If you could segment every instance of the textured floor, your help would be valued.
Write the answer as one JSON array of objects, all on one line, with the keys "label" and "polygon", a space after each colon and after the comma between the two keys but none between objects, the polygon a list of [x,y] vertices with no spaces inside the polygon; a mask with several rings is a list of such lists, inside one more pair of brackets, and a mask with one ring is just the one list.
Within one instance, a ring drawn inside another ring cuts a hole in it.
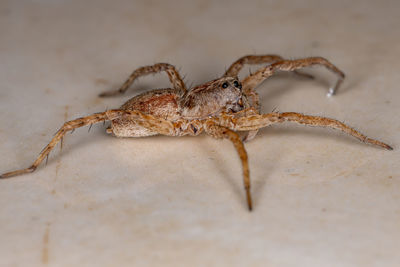
[{"label": "textured floor", "polygon": [[177,138],[159,136],[139,139],[117,139],[106,135],[102,124],[77,130],[65,139],[63,150],[56,148],[47,164],[31,174],[0,182],[0,266],[342,266],[400,266],[400,173],[399,169],[400,139],[400,45],[399,1],[257,1],[217,3],[213,1],[22,1],[2,0],[0,6],[0,173],[29,166],[64,121],[118,106],[139,91],[168,86],[168,79],[162,75],[142,79],[123,97],[98,99],[98,93],[121,85],[134,68],[158,62],[168,62],[178,67],[188,83],[197,84],[220,76],[228,65],[242,55],[273,53],[289,58],[323,56],[329,59],[347,74],[346,80],[336,97],[326,98],[326,92],[336,77],[320,67],[308,70],[318,78],[312,81],[281,73],[258,87],[264,111],[293,111],[336,118],[353,126],[369,136],[387,142],[396,149],[389,151],[366,145],[335,131],[286,124],[265,129],[252,141],[246,144],[250,160],[254,211],[250,214],[246,208],[239,160],[231,144],[205,136]]}]

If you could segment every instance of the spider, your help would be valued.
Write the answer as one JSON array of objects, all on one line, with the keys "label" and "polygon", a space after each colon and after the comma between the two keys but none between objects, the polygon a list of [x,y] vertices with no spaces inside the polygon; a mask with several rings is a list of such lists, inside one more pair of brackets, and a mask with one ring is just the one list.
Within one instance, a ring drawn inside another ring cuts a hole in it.
[{"label": "spider", "polygon": [[[119,90],[101,93],[100,97],[112,96],[125,93],[135,80],[139,77],[164,71],[168,76],[173,88],[151,90],[135,96],[129,100],[118,109],[113,109],[72,120],[64,123],[47,146],[42,151],[30,167],[2,174],[0,178],[7,178],[35,171],[46,157],[46,163],[51,150],[62,140],[66,133],[80,127],[106,121],[112,121],[106,132],[117,137],[141,137],[154,135],[181,136],[189,135],[196,136],[204,132],[212,137],[220,139],[229,139],[233,144],[241,160],[244,186],[248,209],[252,211],[252,204],[248,158],[243,142],[253,139],[259,129],[273,124],[287,122],[294,122],[305,125],[327,127],[341,131],[356,138],[365,143],[375,145],[391,151],[391,146],[366,136],[338,120],[317,116],[313,116],[292,112],[273,112],[265,114],[261,114],[258,94],[254,89],[267,78],[279,71],[292,71],[299,75],[306,75],[296,71],[302,68],[317,65],[324,66],[339,77],[327,95],[334,95],[345,77],[344,73],[323,57],[314,57],[292,60],[286,60],[276,55],[249,55],[240,58],[232,64],[220,78],[205,83],[194,87],[188,90],[180,75],[174,66],[166,63],[160,63],[149,66],[140,67],[133,72]],[[265,64],[265,66],[241,80],[236,77],[245,64]],[[237,132],[245,132],[244,136],[240,136]]]}]

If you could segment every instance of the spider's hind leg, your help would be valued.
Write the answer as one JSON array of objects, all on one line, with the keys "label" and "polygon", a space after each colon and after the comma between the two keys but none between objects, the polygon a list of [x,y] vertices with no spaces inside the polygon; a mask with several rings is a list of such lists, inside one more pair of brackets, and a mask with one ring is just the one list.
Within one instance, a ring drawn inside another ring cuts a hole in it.
[{"label": "spider's hind leg", "polygon": [[10,172],[0,175],[0,178],[7,178],[35,171],[37,167],[41,164],[43,160],[47,158],[49,154],[60,141],[61,143],[63,138],[68,131],[72,131],[77,128],[109,120],[113,120],[122,116],[130,111],[118,110],[109,110],[109,111],[98,113],[66,122],[64,124],[56,133],[53,138],[47,146],[42,150],[37,158],[29,168],[23,169]]},{"label": "spider's hind leg", "polygon": [[158,63],[153,65],[141,67],[132,72],[130,76],[119,89],[115,90],[109,91],[104,92],[99,95],[101,97],[105,97],[112,96],[120,94],[124,94],[137,78],[147,75],[157,73],[164,71],[166,72],[172,85],[174,89],[178,90],[182,94],[187,91],[186,87],[179,73],[173,65],[166,63]]}]

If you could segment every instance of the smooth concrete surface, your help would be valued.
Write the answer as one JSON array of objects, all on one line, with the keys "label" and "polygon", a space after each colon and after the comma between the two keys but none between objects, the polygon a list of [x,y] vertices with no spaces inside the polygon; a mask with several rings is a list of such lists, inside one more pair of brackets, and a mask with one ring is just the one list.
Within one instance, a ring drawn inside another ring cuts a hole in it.
[{"label": "smooth concrete surface", "polygon": [[[177,138],[160,136],[135,139],[118,139],[106,134],[103,124],[79,129],[65,138],[62,152],[58,145],[47,163],[31,174],[0,181],[0,266],[308,266],[400,266],[400,173],[399,169],[400,133],[400,21],[398,1],[187,1],[77,1],[49,0],[23,1],[1,0],[0,9],[0,173],[28,167],[60,126],[67,120],[116,107],[140,91],[170,86],[165,74],[141,78],[125,96],[103,99],[96,97],[100,92],[119,87],[135,68],[158,62],[168,62],[177,66],[188,84],[198,84],[217,77],[237,58],[246,54],[278,54],[291,59],[312,56],[325,56],[346,73],[347,78],[336,96],[327,99],[326,94],[336,77],[321,67],[304,70],[317,76],[313,81],[283,73],[266,81],[258,89],[264,111],[291,111],[331,117],[345,122],[371,137],[387,142],[394,147],[393,152],[363,144],[352,138],[332,130],[284,124],[263,129],[254,140],[246,144],[250,162],[254,210],[250,214],[246,207],[239,159],[231,143],[206,136]],[[248,74],[247,67],[240,76]]]}]

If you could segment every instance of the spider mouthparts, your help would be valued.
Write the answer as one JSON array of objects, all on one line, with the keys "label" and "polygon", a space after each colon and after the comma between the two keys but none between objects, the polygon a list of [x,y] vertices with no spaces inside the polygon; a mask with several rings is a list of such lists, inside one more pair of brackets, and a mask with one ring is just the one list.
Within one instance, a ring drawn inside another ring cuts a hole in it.
[{"label": "spider mouthparts", "polygon": [[243,107],[243,103],[242,98],[240,98],[237,103],[239,103],[237,104],[241,107]]}]

